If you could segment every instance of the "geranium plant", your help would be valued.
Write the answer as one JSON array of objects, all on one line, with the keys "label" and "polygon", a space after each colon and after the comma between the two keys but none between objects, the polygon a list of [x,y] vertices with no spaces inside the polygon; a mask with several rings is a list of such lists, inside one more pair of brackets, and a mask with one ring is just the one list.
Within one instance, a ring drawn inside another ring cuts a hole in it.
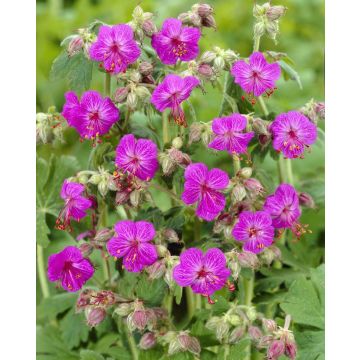
[{"label": "geranium plant", "polygon": [[[268,111],[268,98],[276,97],[279,77],[298,79],[287,54],[261,49],[261,40],[264,35],[276,41],[286,7],[269,3],[254,5],[254,41],[252,54],[238,54],[236,50],[215,48],[200,52],[201,37],[217,28],[213,9],[209,4],[196,4],[176,18],[158,19],[137,5],[128,24],[106,24],[98,20],[62,41],[63,51],[53,64],[52,77],[66,76],[69,85],[61,112],[37,113],[37,139],[40,147],[45,143],[53,144],[54,150],[66,131],[71,131],[88,153],[88,168],[78,168],[77,154],[59,154],[48,159],[38,156],[38,199],[37,220],[39,280],[44,299],[39,310],[52,320],[38,335],[45,345],[40,345],[39,353],[56,358],[107,359],[277,359],[284,356],[290,359],[319,359],[323,350],[315,348],[323,331],[323,320],[317,309],[323,310],[323,266],[307,271],[297,260],[290,243],[301,243],[312,230],[301,219],[303,207],[315,208],[313,197],[296,186],[292,170],[292,160],[309,156],[310,148],[318,139],[317,121],[324,118],[324,103],[311,101],[299,109],[283,109],[276,113]],[[213,117],[196,121],[196,107],[190,102],[193,94],[206,97],[206,89],[209,85],[220,90],[223,99]],[[262,177],[262,159],[272,156],[278,164],[279,178],[275,187],[268,186]],[[44,259],[44,248],[64,237],[71,243]],[[100,93],[91,88],[92,72],[99,72],[104,78],[104,92]],[[224,153],[233,162],[213,166],[210,159]],[[303,320],[301,311],[318,314],[309,320]],[[306,308],[302,310],[298,294],[302,289]],[[196,159],[196,150],[204,154],[202,162]],[[50,281],[56,284],[56,289],[49,290]],[[63,334],[60,340],[57,336],[59,326]],[[159,198],[165,199],[165,205],[159,205]],[[289,291],[283,282],[292,284]]]}]

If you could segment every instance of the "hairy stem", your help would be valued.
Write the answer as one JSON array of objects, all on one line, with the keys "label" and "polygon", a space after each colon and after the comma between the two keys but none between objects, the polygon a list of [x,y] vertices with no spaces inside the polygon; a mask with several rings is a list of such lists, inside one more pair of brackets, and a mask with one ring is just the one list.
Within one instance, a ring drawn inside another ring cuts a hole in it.
[{"label": "hairy stem", "polygon": [[166,114],[166,112],[163,112],[162,115],[162,122],[163,140],[163,145],[165,149],[165,144],[166,144],[170,141],[168,125],[168,120]]},{"label": "hairy stem", "polygon": [[38,272],[40,284],[43,296],[43,298],[48,298],[50,295],[50,293],[45,272],[44,255],[43,251],[43,247],[41,245],[37,245],[37,258]]},{"label": "hairy stem", "polygon": [[195,242],[200,242],[201,238],[201,223],[197,216],[195,216],[194,223],[194,238]]},{"label": "hairy stem", "polygon": [[195,311],[195,303],[194,294],[189,286],[188,285],[185,289],[187,303],[188,315],[188,319],[191,320],[194,315]]},{"label": "hairy stem", "polygon": [[234,154],[232,158],[233,158],[233,165],[234,171],[234,175],[236,175],[238,171],[239,171],[241,167],[240,160],[239,156]]},{"label": "hairy stem", "polygon": [[254,36],[254,43],[253,52],[255,52],[259,51],[260,45],[260,38],[261,38],[260,36],[256,36],[255,38]]},{"label": "hairy stem", "polygon": [[252,302],[254,286],[254,273],[252,273],[252,277],[249,279],[244,279],[244,287],[245,299],[244,301],[246,306],[251,306]]},{"label": "hairy stem", "polygon": [[104,88],[105,96],[110,96],[111,90],[111,75],[108,73],[105,74]]},{"label": "hairy stem", "polygon": [[260,107],[262,111],[266,118],[269,114],[269,112],[265,103],[262,97],[260,95],[257,99]]},{"label": "hairy stem", "polygon": [[124,324],[124,326],[128,343],[132,354],[132,359],[134,360],[138,360],[138,352],[136,343],[132,333],[128,328],[126,324]]}]

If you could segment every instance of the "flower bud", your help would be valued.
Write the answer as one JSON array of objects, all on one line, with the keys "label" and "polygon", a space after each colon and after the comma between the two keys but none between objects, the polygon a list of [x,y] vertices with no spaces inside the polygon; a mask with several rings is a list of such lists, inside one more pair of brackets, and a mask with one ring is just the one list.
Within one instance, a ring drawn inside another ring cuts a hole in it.
[{"label": "flower bud", "polygon": [[139,70],[140,74],[147,76],[152,74],[153,70],[154,69],[152,64],[146,61],[142,61],[139,66]]},{"label": "flower bud", "polygon": [[251,322],[255,321],[257,317],[257,313],[255,307],[251,306],[249,306],[246,310],[246,315],[250,321]]},{"label": "flower bud", "polygon": [[129,315],[133,310],[133,304],[129,303],[122,303],[117,306],[117,307],[114,311],[115,314],[122,317]]},{"label": "flower bud", "polygon": [[255,118],[252,122],[252,128],[257,135],[259,135],[263,134],[268,135],[270,134],[268,130],[268,122],[265,121],[259,118]]},{"label": "flower bud", "polygon": [[258,259],[256,255],[250,252],[242,252],[238,254],[238,259],[241,267],[247,268],[251,268],[253,269],[257,268],[260,264]]},{"label": "flower bud", "polygon": [[69,57],[71,57],[81,51],[84,45],[84,42],[81,36],[76,36],[72,38],[68,45],[67,50]]},{"label": "flower bud", "polygon": [[213,8],[208,4],[204,4],[202,3],[200,4],[195,4],[192,6],[192,10],[193,12],[197,12],[200,17],[206,17],[213,14],[214,12]]},{"label": "flower bud", "polygon": [[147,350],[155,346],[156,344],[156,338],[155,334],[151,332],[146,332],[141,338],[139,343],[139,347],[144,350]]},{"label": "flower bud", "polygon": [[163,259],[157,261],[151,265],[146,267],[145,269],[148,274],[149,274],[149,278],[150,280],[162,278],[166,271],[165,260]]},{"label": "flower bud", "polygon": [[200,77],[205,80],[211,80],[214,78],[214,74],[215,74],[213,69],[209,64],[203,63],[197,67],[197,71]]},{"label": "flower bud", "polygon": [[303,192],[301,192],[298,197],[299,197],[299,199],[300,205],[313,209],[315,208],[315,203],[311,195],[307,193]]},{"label": "flower bud", "polygon": [[171,175],[175,170],[176,168],[176,162],[170,158],[169,153],[167,152],[163,153],[159,153],[158,158],[162,168],[164,175],[167,176]]},{"label": "flower bud", "polygon": [[235,314],[230,314],[232,315],[228,315],[227,318],[228,323],[234,326],[237,326],[243,323],[243,322],[242,318],[239,315]]},{"label": "flower bud", "polygon": [[268,21],[265,26],[267,34],[270,38],[271,39],[275,41],[276,44],[276,37],[279,33],[279,25],[277,21]]},{"label": "flower bud", "polygon": [[95,290],[89,289],[85,289],[81,291],[77,300],[75,309],[77,313],[80,312],[86,308],[89,304],[93,294],[95,293]]},{"label": "flower bud", "polygon": [[150,91],[144,86],[138,86],[135,88],[135,92],[139,99],[144,100],[148,99],[151,95]]},{"label": "flower bud", "polygon": [[144,330],[148,322],[148,317],[147,310],[136,310],[128,316],[127,321],[128,326],[130,330],[130,331],[134,331],[135,329]]},{"label": "flower bud", "polygon": [[140,203],[141,197],[141,191],[139,190],[135,190],[131,192],[130,195],[129,199],[132,206],[134,207],[138,207]]},{"label": "flower bud", "polygon": [[197,338],[191,336],[186,332],[180,332],[180,333],[177,338],[178,341],[181,347],[184,351],[188,351],[196,355],[200,354],[201,349],[200,344]]},{"label": "flower bud", "polygon": [[216,29],[217,27],[215,19],[213,15],[209,15],[205,17],[202,17],[201,20],[201,24],[202,26]]},{"label": "flower bud", "polygon": [[169,342],[168,355],[172,355],[178,353],[182,348],[177,338],[175,338]]},{"label": "flower bud", "polygon": [[199,123],[194,123],[190,125],[189,136],[189,144],[190,146],[193,142],[197,142],[200,141],[202,133],[203,126]]},{"label": "flower bud", "polygon": [[258,4],[255,4],[253,8],[253,16],[257,18],[260,17],[265,14],[266,9],[262,6]]},{"label": "flower bud", "polygon": [[246,194],[246,192],[245,188],[242,184],[238,184],[234,186],[231,193],[231,201],[234,205],[235,204],[241,201],[245,198]]},{"label": "flower bud", "polygon": [[254,36],[255,38],[259,38],[264,35],[266,30],[266,26],[264,22],[262,21],[258,21],[254,26]]},{"label": "flower bud", "polygon": [[144,13],[142,8],[138,5],[138,7],[137,5],[133,11],[132,16],[135,19],[141,19],[143,14]]},{"label": "flower bud", "polygon": [[148,19],[149,20],[145,20],[142,25],[142,29],[145,35],[149,37],[150,37],[155,33],[157,32],[157,28],[155,24],[152,20]]},{"label": "flower bud", "polygon": [[230,344],[234,344],[238,342],[244,335],[244,327],[242,326],[238,326],[234,328],[230,334],[229,338],[229,342]]},{"label": "flower bud", "polygon": [[268,360],[277,360],[280,356],[284,354],[285,350],[285,345],[283,341],[281,340],[274,340],[270,345],[267,351],[267,356]]},{"label": "flower bud", "polygon": [[223,58],[224,58],[226,65],[228,65],[228,69],[238,58],[238,56],[233,50],[229,49],[225,51],[224,54]]},{"label": "flower bud", "polygon": [[256,326],[250,326],[248,330],[248,333],[250,337],[254,340],[257,340],[261,338],[262,337],[262,333],[260,329]]},{"label": "flower bud", "polygon": [[261,349],[264,348],[268,348],[271,343],[273,340],[274,339],[273,336],[267,335],[266,335],[257,340],[259,341],[257,343],[257,348]]},{"label": "flower bud", "polygon": [[83,257],[89,257],[91,254],[93,250],[93,246],[91,244],[87,243],[84,243],[80,245],[79,248],[81,252]]},{"label": "flower bud", "polygon": [[289,359],[294,360],[296,359],[297,351],[297,347],[295,342],[291,341],[287,341],[285,345],[285,354]]},{"label": "flower bud", "polygon": [[95,174],[91,176],[89,180],[90,183],[94,185],[98,185],[101,181],[102,180],[102,176],[99,174]]},{"label": "flower bud", "polygon": [[106,228],[105,228],[98,230],[93,240],[96,244],[100,244],[100,245],[104,244],[112,237],[113,233],[110,229]]},{"label": "flower bud", "polygon": [[169,251],[166,246],[160,245],[156,245],[156,247],[157,253],[159,257],[165,257],[169,255]]},{"label": "flower bud", "polygon": [[217,56],[214,61],[214,68],[218,70],[220,70],[224,69],[225,66],[225,62],[223,57],[219,56]]},{"label": "flower bud", "polygon": [[203,130],[201,135],[201,139],[204,145],[207,146],[213,138],[213,133],[210,125],[208,124],[204,124],[203,126]]},{"label": "flower bud", "polygon": [[120,87],[115,90],[113,97],[115,103],[121,103],[125,101],[128,95],[128,88],[126,87]]},{"label": "flower bud", "polygon": [[226,321],[222,320],[220,322],[215,330],[216,338],[221,342],[226,338],[229,332],[230,328],[229,324]]},{"label": "flower bud", "polygon": [[103,179],[98,185],[98,189],[102,197],[105,197],[108,192],[108,187],[107,183],[108,184],[107,180],[105,180]]},{"label": "flower bud", "polygon": [[235,281],[236,280],[237,280],[241,270],[239,262],[238,263],[237,259],[232,259],[228,261],[228,265],[231,271],[231,274]]},{"label": "flower bud", "polygon": [[85,310],[85,314],[87,322],[87,325],[91,327],[94,327],[101,323],[105,318],[106,316],[106,311],[104,308],[100,307],[94,307],[96,308],[90,307],[92,308],[86,308]]},{"label": "flower bud", "polygon": [[163,231],[163,235],[166,241],[170,243],[177,243],[179,242],[179,238],[178,235],[175,230],[168,228]]},{"label": "flower bud", "polygon": [[181,137],[177,137],[173,139],[172,142],[172,146],[177,149],[180,149],[183,145],[183,141]]},{"label": "flower bud", "polygon": [[216,57],[216,53],[213,51],[207,51],[203,53],[200,58],[200,63],[208,63],[208,64],[213,62],[214,61]]},{"label": "flower bud", "polygon": [[252,193],[256,195],[260,195],[264,193],[265,192],[264,188],[260,182],[260,181],[254,178],[249,178],[244,181],[244,185],[247,190]]},{"label": "flower bud", "polygon": [[277,20],[281,17],[286,13],[287,8],[283,6],[270,6],[266,11],[266,17],[271,21]]},{"label": "flower bud", "polygon": [[244,167],[239,170],[237,174],[242,178],[247,179],[251,177],[252,173],[252,168],[248,167]]},{"label": "flower bud", "polygon": [[276,322],[272,319],[268,319],[264,318],[263,320],[262,318],[262,323],[263,327],[267,332],[272,333],[277,330],[277,326]]}]

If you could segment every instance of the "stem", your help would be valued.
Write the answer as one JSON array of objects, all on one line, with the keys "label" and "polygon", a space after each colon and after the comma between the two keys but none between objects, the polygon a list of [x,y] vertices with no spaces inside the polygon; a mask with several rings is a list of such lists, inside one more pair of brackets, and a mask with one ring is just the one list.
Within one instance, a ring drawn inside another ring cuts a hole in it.
[{"label": "stem", "polygon": [[197,310],[201,310],[202,306],[202,296],[200,294],[196,294],[195,297],[195,309]]},{"label": "stem", "polygon": [[285,166],[285,162],[282,156],[280,155],[277,165],[278,165],[278,169],[279,179],[280,183],[286,182],[287,179]]},{"label": "stem", "polygon": [[105,79],[104,86],[105,96],[110,96],[111,90],[111,75],[108,73],[105,74]]},{"label": "stem", "polygon": [[171,291],[169,291],[166,295],[163,302],[163,305],[167,311],[170,319],[172,311],[173,303],[173,295]]},{"label": "stem", "polygon": [[177,195],[170,190],[158,184],[152,182],[152,183],[149,185],[155,189],[159,190],[159,191],[167,193],[170,197],[179,203],[183,204],[182,200],[177,197]]},{"label": "stem", "polygon": [[[98,228],[106,227],[107,221],[107,206],[104,200],[102,200],[99,205],[100,211],[98,223]],[[107,255],[104,253],[102,253],[104,268],[104,281],[109,283],[108,284],[110,285],[111,281],[110,282],[111,277],[111,273],[109,261]]]},{"label": "stem", "polygon": [[260,96],[256,99],[258,99],[258,102],[262,111],[266,118],[269,114],[269,112],[265,103],[262,97]]},{"label": "stem", "polygon": [[195,242],[199,242],[201,239],[201,223],[199,219],[195,216],[194,225],[194,238]]},{"label": "stem", "polygon": [[132,353],[132,359],[134,360],[138,360],[138,352],[135,340],[132,334],[128,328],[126,324],[124,324],[124,326],[127,338],[131,353]]},{"label": "stem", "polygon": [[124,122],[122,128],[122,130],[125,130],[128,125],[130,119],[131,113],[131,111],[128,107],[125,117]]},{"label": "stem", "polygon": [[251,279],[244,279],[244,285],[245,301],[245,305],[247,306],[251,306],[252,302],[254,286],[254,273],[252,273],[252,275]]},{"label": "stem", "polygon": [[287,180],[289,184],[293,185],[294,183],[292,167],[292,160],[290,159],[286,159],[285,162],[286,166]]},{"label": "stem", "polygon": [[168,124],[168,120],[165,112],[163,112],[162,115],[162,121],[163,139],[163,146],[165,149],[165,144],[167,144],[168,143],[170,139],[169,134]]},{"label": "stem", "polygon": [[233,163],[234,173],[235,177],[238,171],[239,171],[241,167],[240,160],[239,156],[234,154],[232,158],[233,158]]},{"label": "stem", "polygon": [[224,349],[224,354],[223,359],[226,360],[228,356],[229,352],[229,344],[225,344],[223,345]]},{"label": "stem", "polygon": [[37,245],[37,256],[38,272],[40,284],[43,296],[43,298],[47,298],[51,295],[49,289],[45,272],[44,260],[43,247],[39,245]]},{"label": "stem", "polygon": [[195,311],[195,306],[194,295],[191,288],[188,285],[185,289],[187,303],[188,313],[188,317],[190,321],[194,315]]},{"label": "stem", "polygon": [[258,36],[254,38],[254,43],[253,52],[255,52],[259,51],[260,43],[260,38],[262,37]]}]

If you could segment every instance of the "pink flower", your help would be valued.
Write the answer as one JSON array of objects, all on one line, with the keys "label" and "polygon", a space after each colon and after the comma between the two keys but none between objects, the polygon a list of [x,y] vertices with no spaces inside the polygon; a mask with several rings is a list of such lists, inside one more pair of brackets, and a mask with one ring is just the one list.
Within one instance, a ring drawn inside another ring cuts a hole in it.
[{"label": "pink flower", "polygon": [[226,266],[226,260],[225,256],[220,249],[214,248],[208,250],[204,255],[200,249],[196,248],[189,248],[180,255],[180,264],[175,267],[173,271],[173,277],[177,284],[182,287],[191,286],[193,292],[206,296],[211,296],[214,292],[223,288],[232,271],[230,271]]},{"label": "pink flower", "polygon": [[226,200],[224,194],[220,191],[226,188],[229,182],[229,176],[223,171],[216,168],[209,171],[204,163],[198,163],[189,165],[186,169],[184,177],[185,177],[184,191],[182,197],[183,202],[188,205],[197,203],[196,215],[204,220],[211,221],[224,209]]},{"label": "pink flower", "polygon": [[139,58],[141,51],[134,39],[133,31],[129,25],[123,24],[111,26],[100,26],[97,40],[92,45],[89,50],[90,58],[96,61],[103,62],[103,65],[106,71],[115,74],[126,71],[128,65],[134,63]]},{"label": "pink flower", "polygon": [[186,127],[187,126],[184,113],[180,104],[187,99],[190,95],[194,87],[198,86],[201,82],[195,77],[189,76],[182,78],[176,75],[171,74],[166,76],[162,82],[157,86],[153,93],[151,98],[151,102],[159,112],[164,112],[166,108],[171,108],[171,114],[174,120],[178,125]]},{"label": "pink flower", "polygon": [[60,281],[64,290],[71,292],[75,292],[82,288],[83,285],[93,276],[94,268],[89,260],[83,257],[80,250],[76,247],[72,246],[68,246],[58,253],[50,256],[48,260],[48,277],[51,282]]},{"label": "pink flower", "polygon": [[155,237],[156,232],[153,225],[149,222],[143,221],[134,222],[129,220],[124,220],[116,223],[114,227],[117,235],[110,239],[107,245],[108,252],[113,256],[119,258],[123,257],[123,266],[130,272],[140,272],[145,267],[153,264],[158,258],[156,248],[150,241]]},{"label": "pink flower", "polygon": [[231,72],[235,79],[235,82],[247,93],[257,97],[261,95],[268,90],[272,92],[275,87],[275,83],[279,78],[281,74],[281,70],[278,63],[269,64],[262,53],[258,52],[254,52],[249,58],[249,64],[243,60],[236,61],[232,67]]},{"label": "pink flower", "polygon": [[72,91],[65,93],[66,102],[63,108],[62,114],[70,126],[76,129],[80,136],[87,139],[94,139],[99,136],[106,134],[114,123],[119,119],[119,111],[109,98],[102,98],[99,92],[90,90],[83,93],[80,102],[78,99],[76,94]]},{"label": "pink flower", "polygon": [[175,65],[178,59],[182,61],[189,61],[195,59],[199,52],[199,48],[198,44],[201,34],[198,28],[183,26],[181,20],[170,18],[165,20],[160,31],[152,36],[152,45],[162,62],[167,65]]},{"label": "pink flower", "polygon": [[208,147],[217,150],[224,150],[229,152],[229,154],[237,154],[246,153],[248,144],[253,137],[255,132],[244,132],[246,125],[247,121],[245,117],[236,113],[229,116],[224,117],[220,118],[215,118],[212,123],[212,130],[216,136],[208,146]]},{"label": "pink flower", "polygon": [[267,197],[264,206],[264,210],[270,214],[272,218],[272,223],[275,228],[293,228],[295,225],[301,214],[299,205],[299,201],[297,193],[294,187],[288,184],[282,183],[284,184],[279,185],[273,195]]},{"label": "pink flower", "polygon": [[274,235],[274,228],[272,225],[272,219],[270,215],[264,211],[258,211],[254,213],[249,211],[245,211],[239,214],[239,220],[234,227],[232,234],[236,240],[244,242],[244,250],[254,253],[258,253],[264,250],[264,248],[269,246],[273,243]]},{"label": "pink flower", "polygon": [[116,149],[116,156],[115,163],[118,168],[127,173],[131,173],[140,179],[148,181],[153,178],[158,168],[157,153],[157,146],[153,141],[145,139],[136,139],[133,134],[128,134],[122,137]]},{"label": "pink flower", "polygon": [[56,227],[61,230],[65,230],[67,228],[71,229],[70,221],[73,219],[79,222],[82,218],[86,216],[86,210],[92,206],[92,201],[82,196],[85,189],[84,185],[66,180],[65,180],[62,186],[60,195],[63,200],[64,198],[65,204],[58,217],[56,221]]},{"label": "pink flower", "polygon": [[275,150],[283,152],[284,156],[288,158],[294,158],[301,157],[306,147],[308,147],[316,141],[317,135],[317,127],[305,116],[297,111],[288,111],[290,112],[279,114],[270,125],[269,129],[273,136],[273,146]]}]

